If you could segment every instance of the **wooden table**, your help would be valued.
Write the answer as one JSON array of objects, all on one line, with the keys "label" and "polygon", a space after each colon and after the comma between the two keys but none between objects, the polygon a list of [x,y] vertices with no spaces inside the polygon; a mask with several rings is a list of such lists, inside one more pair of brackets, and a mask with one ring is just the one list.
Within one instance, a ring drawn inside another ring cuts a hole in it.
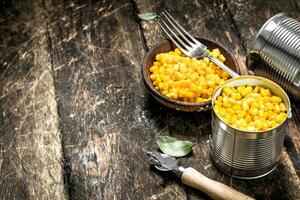
[{"label": "wooden table", "polygon": [[228,185],[258,199],[300,199],[300,103],[292,102],[293,118],[289,121],[287,133],[280,162],[276,171],[264,178],[256,180],[245,180],[233,179],[217,170],[210,160],[209,136],[211,132],[210,125],[210,112],[194,113],[183,113],[167,109],[159,104],[149,96],[141,79],[140,65],[147,50],[165,37],[155,22],[140,22],[135,13],[142,12],[160,11],[167,9],[195,36],[206,37],[217,41],[230,49],[244,70],[246,52],[254,36],[265,21],[278,12],[287,12],[290,16],[300,20],[300,0],[275,1],[265,0],[249,0],[163,1],[145,0],[83,1],[77,2],[53,0],[49,1],[27,1],[19,0],[12,3],[8,1],[1,1],[0,6],[0,169],[0,199],[170,199],[210,199],[203,193],[183,185],[174,176],[165,176],[150,169],[146,158],[145,149],[153,150],[157,149],[154,139],[156,134],[170,135],[177,138],[190,140],[196,144],[193,155],[179,160],[185,166],[192,166],[205,175]]}]

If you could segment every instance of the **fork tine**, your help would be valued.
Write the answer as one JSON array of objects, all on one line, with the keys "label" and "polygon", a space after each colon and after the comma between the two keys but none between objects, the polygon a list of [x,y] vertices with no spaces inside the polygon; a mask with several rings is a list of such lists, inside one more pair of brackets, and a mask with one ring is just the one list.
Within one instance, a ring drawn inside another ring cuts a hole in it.
[{"label": "fork tine", "polygon": [[[159,17],[160,21],[165,25],[162,25],[159,21],[158,19],[157,21],[158,23],[163,30],[172,41],[184,54],[189,53],[186,51],[189,51],[189,47],[187,47],[187,46],[174,32],[165,22],[161,17]],[[172,34],[172,35],[169,33],[170,31]],[[174,39],[175,37],[176,39],[176,40]],[[172,36],[173,34],[173,38]]]},{"label": "fork tine", "polygon": [[165,12],[167,16],[168,14],[169,19],[170,17],[174,23],[188,36],[189,36],[190,39],[194,42],[198,44],[202,44],[198,41],[192,36],[180,25],[179,24],[165,9],[164,14]]},{"label": "fork tine", "polygon": [[184,49],[181,47],[182,46],[177,43],[177,42],[168,32],[161,24],[157,19],[157,21],[158,23],[162,29],[175,45],[176,46],[180,49],[180,51],[184,53],[186,56],[188,52]]},{"label": "fork tine", "polygon": [[174,24],[174,19],[172,23],[172,21],[168,15],[164,12],[162,14],[164,15],[167,20],[168,20],[169,24],[171,24],[174,29],[181,35],[181,39],[182,37],[186,42],[187,43],[192,47],[194,46],[192,45],[196,45],[190,41],[192,40],[190,40],[185,36],[183,34]]}]

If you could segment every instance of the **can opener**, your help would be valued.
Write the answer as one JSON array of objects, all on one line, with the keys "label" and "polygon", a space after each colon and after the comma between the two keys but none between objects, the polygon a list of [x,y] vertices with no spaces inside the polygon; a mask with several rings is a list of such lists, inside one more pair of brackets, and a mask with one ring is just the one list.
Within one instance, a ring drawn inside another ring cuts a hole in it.
[{"label": "can opener", "polygon": [[191,167],[186,168],[179,166],[175,158],[174,158],[162,153],[154,152],[147,151],[148,160],[150,164],[155,166],[158,170],[163,171],[171,171],[177,175],[181,180],[185,184],[192,187],[205,192],[209,196],[214,199],[221,200],[237,200],[235,199],[244,200],[253,200],[253,198],[246,195],[226,185],[208,178],[193,168]]}]

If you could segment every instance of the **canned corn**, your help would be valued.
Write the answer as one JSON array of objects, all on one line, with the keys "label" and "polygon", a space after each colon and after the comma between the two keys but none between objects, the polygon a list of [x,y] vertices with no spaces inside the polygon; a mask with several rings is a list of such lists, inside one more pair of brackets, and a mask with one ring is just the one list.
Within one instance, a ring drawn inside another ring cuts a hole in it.
[{"label": "canned corn", "polygon": [[[257,132],[243,131],[235,128],[231,126],[218,117],[213,107],[212,113],[212,124],[211,122],[212,130],[211,153],[212,159],[216,166],[225,173],[237,178],[250,179],[258,178],[268,174],[275,169],[279,160],[285,134],[285,128],[287,124],[287,119],[277,126],[270,130]],[[288,118],[291,118],[291,108],[289,99],[287,95],[281,87],[275,83],[265,78],[254,76],[239,76],[229,80],[215,91],[212,98],[212,102],[213,106],[216,99],[221,93],[225,86],[234,87],[244,85],[261,86],[270,89],[273,94],[282,98],[282,100],[287,110]]]}]

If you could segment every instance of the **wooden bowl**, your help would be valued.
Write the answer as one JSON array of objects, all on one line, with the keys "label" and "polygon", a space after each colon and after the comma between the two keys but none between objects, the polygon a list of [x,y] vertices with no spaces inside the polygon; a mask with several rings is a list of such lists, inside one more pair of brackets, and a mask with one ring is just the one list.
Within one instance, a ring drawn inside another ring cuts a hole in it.
[{"label": "wooden bowl", "polygon": [[[153,64],[156,54],[167,52],[175,49],[176,48],[170,40],[165,40],[149,50],[145,56],[142,63],[142,75],[144,82],[150,93],[157,101],[169,108],[182,111],[190,112],[194,112],[203,111],[211,109],[211,101],[208,101],[200,103],[193,103],[176,100],[171,99],[163,95],[157,91],[154,87],[152,82],[149,77],[150,73],[149,69]],[[236,59],[232,55],[226,48],[219,44],[213,41],[203,38],[195,38],[205,45],[211,50],[215,48],[219,49],[226,59],[225,64],[233,70],[238,73],[240,72]]]}]

